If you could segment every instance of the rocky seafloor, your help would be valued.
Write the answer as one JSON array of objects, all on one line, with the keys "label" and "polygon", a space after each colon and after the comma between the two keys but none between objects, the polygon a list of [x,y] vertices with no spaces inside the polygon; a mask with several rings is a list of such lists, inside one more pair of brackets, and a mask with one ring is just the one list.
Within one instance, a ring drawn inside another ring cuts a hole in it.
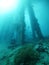
[{"label": "rocky seafloor", "polygon": [[49,65],[49,39],[45,39],[47,40],[42,40],[35,43],[34,41],[34,43],[26,44],[22,46],[20,46],[16,48],[16,47],[13,49],[9,49],[8,51],[4,49],[4,50],[0,52],[0,65]]}]

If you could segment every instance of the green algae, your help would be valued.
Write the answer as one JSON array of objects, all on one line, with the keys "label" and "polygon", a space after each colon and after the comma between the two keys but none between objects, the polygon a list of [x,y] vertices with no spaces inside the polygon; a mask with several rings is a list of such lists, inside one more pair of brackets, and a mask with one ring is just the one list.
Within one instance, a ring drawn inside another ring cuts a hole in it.
[{"label": "green algae", "polygon": [[32,44],[26,44],[28,45],[24,45],[20,47],[17,49],[17,48],[12,51],[11,52],[11,53],[7,55],[7,56],[3,61],[2,59],[2,63],[0,65],[4,65],[2,64],[7,65],[35,65],[39,59],[40,57],[39,53],[38,53],[34,47],[34,45]]}]

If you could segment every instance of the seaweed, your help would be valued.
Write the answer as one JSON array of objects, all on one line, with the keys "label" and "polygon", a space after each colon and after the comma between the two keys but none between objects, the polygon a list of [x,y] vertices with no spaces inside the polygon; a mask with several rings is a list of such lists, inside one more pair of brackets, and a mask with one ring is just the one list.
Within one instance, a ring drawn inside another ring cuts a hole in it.
[{"label": "seaweed", "polygon": [[20,48],[14,58],[14,65],[22,65],[20,64],[27,65],[35,65],[37,61],[38,61],[40,56],[38,52],[34,49],[34,46],[30,44],[31,45],[22,46],[24,47]]},{"label": "seaweed", "polygon": [[34,65],[39,61],[40,57],[40,55],[38,51],[36,50],[34,45],[32,44],[28,44],[24,45],[14,49],[13,52],[11,49],[11,51],[4,60],[1,61],[1,65],[4,65],[2,64],[7,65]]}]

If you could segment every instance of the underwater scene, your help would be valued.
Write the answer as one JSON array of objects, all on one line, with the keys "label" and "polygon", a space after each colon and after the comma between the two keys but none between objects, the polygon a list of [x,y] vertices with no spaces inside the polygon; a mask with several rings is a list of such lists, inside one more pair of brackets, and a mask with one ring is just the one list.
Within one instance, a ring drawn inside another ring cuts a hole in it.
[{"label": "underwater scene", "polygon": [[0,65],[49,65],[49,0],[0,0]]}]

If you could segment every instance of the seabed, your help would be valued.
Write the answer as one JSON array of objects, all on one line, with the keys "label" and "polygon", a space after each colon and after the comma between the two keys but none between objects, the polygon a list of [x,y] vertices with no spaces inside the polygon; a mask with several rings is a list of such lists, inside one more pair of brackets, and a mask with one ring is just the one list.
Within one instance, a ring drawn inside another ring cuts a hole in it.
[{"label": "seabed", "polygon": [[[33,45],[35,42],[34,43],[26,44],[22,46],[16,47],[13,49],[8,49],[10,48],[5,49],[0,52],[0,65],[49,65],[49,39],[44,39],[46,40],[41,40],[35,43],[38,43],[35,45]],[[8,51],[7,52],[7,50],[8,50]]]}]

